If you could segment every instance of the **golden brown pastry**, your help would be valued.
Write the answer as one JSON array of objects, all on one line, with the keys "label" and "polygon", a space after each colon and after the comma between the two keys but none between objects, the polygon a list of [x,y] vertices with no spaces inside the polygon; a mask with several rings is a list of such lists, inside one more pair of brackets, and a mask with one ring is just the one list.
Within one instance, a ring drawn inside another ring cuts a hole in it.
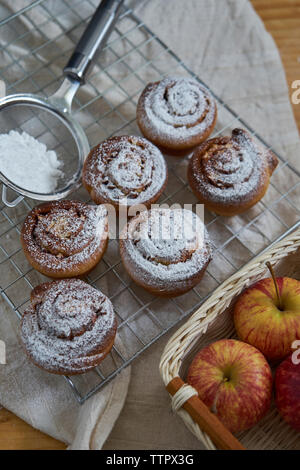
[{"label": "golden brown pastry", "polygon": [[137,107],[137,121],[141,131],[145,137],[168,153],[183,154],[191,150],[209,137],[215,125],[217,117],[217,108],[215,100],[207,89],[197,81],[191,78],[181,77],[167,77],[159,82],[149,83],[140,96]]},{"label": "golden brown pastry", "polygon": [[233,129],[231,137],[220,137],[208,140],[198,147],[194,152],[189,163],[188,172],[188,181],[194,193],[201,203],[218,214],[226,216],[232,216],[244,212],[258,202],[264,195],[269,185],[270,178],[278,163],[277,157],[269,150],[263,149],[255,142],[250,133],[242,129]]},{"label": "golden brown pastry", "polygon": [[94,147],[89,154],[84,164],[83,173],[83,184],[93,199],[98,204],[103,203],[107,203],[111,204],[118,209],[120,205],[130,207],[142,204],[148,207],[158,199],[162,193],[167,183],[167,167],[163,156],[158,148],[144,138],[132,136],[122,136],[111,138]]},{"label": "golden brown pastry", "polygon": [[34,288],[31,294],[31,306],[24,312],[21,323],[21,341],[30,360],[39,367],[51,373],[72,375],[84,373],[99,365],[112,348],[115,338],[117,325],[112,303],[104,294],[79,279],[65,279],[44,283]]},{"label": "golden brown pastry", "polygon": [[128,273],[137,284],[154,294],[168,297],[183,294],[192,288],[200,281],[211,258],[211,246],[208,235],[200,218],[191,211],[180,209],[167,209],[160,208],[142,212],[131,219],[123,231],[120,238],[120,252],[123,263]]},{"label": "golden brown pastry", "polygon": [[101,259],[106,249],[108,238],[108,218],[105,206],[93,206],[77,201],[62,200],[41,204],[33,209],[26,218],[21,231],[21,241],[24,252],[28,260],[33,267],[44,275],[54,278],[62,278],[80,276],[90,271]]}]

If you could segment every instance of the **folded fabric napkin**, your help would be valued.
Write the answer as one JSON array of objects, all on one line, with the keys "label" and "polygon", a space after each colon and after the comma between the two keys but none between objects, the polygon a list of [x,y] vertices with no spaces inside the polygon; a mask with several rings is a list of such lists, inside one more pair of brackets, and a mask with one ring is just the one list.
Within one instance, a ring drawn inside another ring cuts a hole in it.
[{"label": "folded fabric napkin", "polygon": [[[81,407],[77,403],[68,384],[60,377],[56,377],[41,371],[29,363],[20,348],[17,338],[18,319],[2,301],[0,316],[0,338],[5,340],[7,347],[7,364],[0,367],[0,403],[33,426],[69,444],[71,449],[100,449],[111,431],[126,399],[125,406],[104,448],[109,449],[193,449],[202,448],[200,444],[170,411],[170,401],[159,376],[158,367],[160,355],[167,338],[163,338],[133,363],[132,378],[126,400],[127,389],[131,373],[127,368],[113,381]],[[280,57],[272,39],[247,0],[172,0],[140,2],[136,0],[130,3],[145,22],[197,74],[220,96],[238,112],[273,145],[296,165],[299,148],[299,138],[288,97],[288,92]],[[17,0],[12,7],[18,10],[27,3],[23,0]],[[12,8],[7,0],[1,7]],[[150,43],[148,50],[150,58],[152,52]]]}]

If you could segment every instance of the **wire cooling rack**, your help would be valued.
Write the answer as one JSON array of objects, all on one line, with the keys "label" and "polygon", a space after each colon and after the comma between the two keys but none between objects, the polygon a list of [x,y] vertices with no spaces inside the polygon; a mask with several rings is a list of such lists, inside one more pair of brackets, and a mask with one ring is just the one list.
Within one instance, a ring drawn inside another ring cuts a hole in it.
[{"label": "wire cooling rack", "polygon": [[[286,231],[300,219],[298,204],[300,192],[300,174],[279,155],[280,163],[272,178],[270,187],[265,197],[254,207],[240,216],[226,218],[205,210],[205,222],[215,248],[214,256],[201,283],[187,294],[170,300],[154,297],[133,283],[124,270],[120,259],[117,240],[111,240],[104,258],[88,276],[87,281],[108,295],[114,305],[119,324],[118,333],[123,343],[122,353],[115,346],[107,358],[92,372],[79,376],[66,378],[80,403],[85,401],[173,326],[196,309],[220,283]],[[86,85],[80,89],[75,99],[74,112],[77,118],[86,131],[91,147],[111,135],[140,134],[135,119],[137,100],[146,83],[170,74],[196,77],[167,46],[129,10],[119,20],[107,45],[98,58]],[[90,0],[38,0],[27,5],[21,11],[9,15],[0,22],[0,52],[1,62],[7,65],[0,70],[0,77],[6,82],[8,95],[15,92],[31,92],[49,95],[58,87],[62,69],[98,2]],[[20,246],[19,235],[23,220],[35,203],[31,200],[24,200],[15,208],[9,208],[1,204],[0,219],[0,285],[2,297],[20,317],[28,305],[31,289],[47,279],[28,265]],[[160,202],[171,204],[192,204],[194,208],[197,201],[187,185],[186,176],[187,159],[166,156],[169,169],[169,182]],[[244,127],[266,147],[271,148],[249,126],[221,100],[216,97],[218,105],[218,121],[212,136],[227,134],[235,127]],[[37,128],[35,137],[51,142],[51,130]],[[82,188],[72,197],[88,201],[88,195]]]}]

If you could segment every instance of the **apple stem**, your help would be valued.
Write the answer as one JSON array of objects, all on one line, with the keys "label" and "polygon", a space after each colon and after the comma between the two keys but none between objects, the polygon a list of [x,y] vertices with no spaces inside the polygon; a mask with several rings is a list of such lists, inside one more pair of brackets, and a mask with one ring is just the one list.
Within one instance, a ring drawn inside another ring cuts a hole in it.
[{"label": "apple stem", "polygon": [[275,275],[273,268],[270,262],[266,262],[266,265],[269,270],[274,283],[276,293],[278,301],[278,306],[279,310],[282,310],[282,302],[277,281]]}]

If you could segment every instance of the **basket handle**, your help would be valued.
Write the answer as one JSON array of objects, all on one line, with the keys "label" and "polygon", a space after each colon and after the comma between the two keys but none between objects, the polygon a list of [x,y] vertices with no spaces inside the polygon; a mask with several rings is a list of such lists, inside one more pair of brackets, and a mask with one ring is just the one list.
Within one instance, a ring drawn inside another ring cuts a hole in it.
[{"label": "basket handle", "polygon": [[[188,412],[193,419],[200,427],[213,441],[217,448],[224,450],[246,450],[243,446],[221,422],[215,414],[211,413],[208,408],[198,396],[194,395],[183,404],[183,408]],[[180,377],[176,377],[169,382],[169,383],[166,387],[167,391],[173,396],[181,387],[185,385],[184,381]]]}]

